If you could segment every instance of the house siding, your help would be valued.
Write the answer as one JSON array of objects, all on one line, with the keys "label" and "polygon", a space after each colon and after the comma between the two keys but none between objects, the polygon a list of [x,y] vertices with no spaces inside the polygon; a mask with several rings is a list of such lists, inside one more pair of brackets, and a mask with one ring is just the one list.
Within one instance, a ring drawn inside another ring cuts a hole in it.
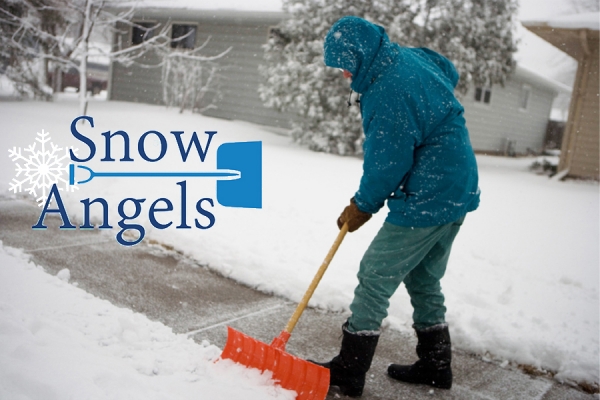
[{"label": "house siding", "polygon": [[[163,104],[162,94],[161,73],[161,68],[149,68],[127,67],[119,63],[112,63],[112,76],[110,84],[110,91],[109,100],[116,100],[154,104]],[[156,56],[151,54],[147,54],[138,61],[147,65],[159,65],[160,59]]]},{"label": "house siding", "polygon": [[[220,85],[222,97],[215,102],[216,108],[205,111],[204,115],[234,120],[242,120],[259,124],[285,128],[289,128],[290,114],[281,113],[263,106],[258,93],[258,88],[263,79],[259,72],[259,66],[263,61],[263,51],[262,46],[266,43],[269,30],[277,22],[267,19],[263,20],[255,19],[247,20],[240,18],[229,19],[225,22],[206,13],[200,14],[196,13],[182,18],[172,17],[172,23],[197,23],[196,46],[200,46],[210,37],[210,41],[201,53],[206,56],[216,55],[230,48],[230,52],[217,61],[219,65]],[[143,68],[113,63],[110,99],[155,104],[164,104],[162,96],[162,68]],[[133,20],[148,20],[165,24],[168,20],[167,16],[146,18],[139,16]],[[158,65],[161,60],[155,55],[146,55],[142,61],[147,64]],[[130,29],[123,29],[126,33],[114,39],[129,43]]]},{"label": "house siding", "polygon": [[[465,109],[465,116],[473,147],[477,152],[506,153],[509,141],[512,141],[514,146],[513,150],[517,153],[523,154],[530,151],[539,152],[543,148],[546,129],[554,97],[556,92],[538,86],[523,78],[518,73],[511,76],[506,82],[504,87],[497,85],[493,86],[490,104],[482,104],[474,101],[474,88],[471,88],[467,94],[460,99]],[[531,91],[527,110],[520,110],[522,86],[527,85]]]}]

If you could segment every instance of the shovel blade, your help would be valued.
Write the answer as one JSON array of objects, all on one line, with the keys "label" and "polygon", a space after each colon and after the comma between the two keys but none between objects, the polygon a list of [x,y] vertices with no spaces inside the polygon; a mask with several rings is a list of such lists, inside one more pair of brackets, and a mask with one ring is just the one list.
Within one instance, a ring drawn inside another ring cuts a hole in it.
[{"label": "shovel blade", "polygon": [[294,356],[282,350],[252,338],[228,326],[228,337],[221,356],[222,359],[230,359],[247,367],[256,368],[262,371],[268,370],[273,373],[273,379],[285,389],[297,391],[297,400],[324,400],[329,388],[329,370],[320,366]]},{"label": "shovel blade", "polygon": [[217,151],[217,169],[232,170],[239,171],[240,178],[232,180],[221,180],[217,181],[217,200],[220,205],[227,207],[250,208],[262,208],[262,142],[241,142],[225,143],[220,146]]}]

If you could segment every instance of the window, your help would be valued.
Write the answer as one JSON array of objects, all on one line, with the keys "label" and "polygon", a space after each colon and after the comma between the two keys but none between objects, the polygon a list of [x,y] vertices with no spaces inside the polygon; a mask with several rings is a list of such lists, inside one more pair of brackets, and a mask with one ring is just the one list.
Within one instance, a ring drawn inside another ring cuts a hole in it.
[{"label": "window", "polygon": [[477,87],[475,90],[474,98],[475,102],[481,103],[482,104],[490,104],[491,98],[491,88],[487,88]]},{"label": "window", "polygon": [[131,39],[132,45],[138,45],[148,40],[153,37],[154,32],[153,31],[157,24],[153,22],[136,22],[132,27],[132,34]]},{"label": "window", "polygon": [[519,102],[519,106],[520,110],[527,110],[531,96],[531,87],[528,85],[523,85],[521,89],[520,97]]},{"label": "window", "polygon": [[197,28],[195,25],[173,24],[172,27],[171,44],[171,48],[192,49],[195,47],[196,37],[196,32]]}]

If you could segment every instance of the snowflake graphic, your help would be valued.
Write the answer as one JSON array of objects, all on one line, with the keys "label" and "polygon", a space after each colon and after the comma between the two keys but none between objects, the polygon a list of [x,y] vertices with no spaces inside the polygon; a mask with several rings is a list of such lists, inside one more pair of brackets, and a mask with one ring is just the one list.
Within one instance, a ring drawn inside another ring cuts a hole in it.
[{"label": "snowflake graphic", "polygon": [[[43,130],[38,132],[34,143],[30,145],[25,149],[17,148],[9,149],[9,156],[14,163],[15,161],[16,178],[13,178],[8,188],[15,193],[20,192],[26,192],[33,196],[40,207],[46,200],[48,194],[53,184],[57,184],[58,189],[72,192],[79,188],[73,185],[69,185],[68,177],[69,173],[69,162],[70,158],[69,153],[70,147],[62,148],[56,145],[51,142],[50,133]],[[67,178],[61,176],[66,172]],[[36,149],[39,142],[41,148]]]}]

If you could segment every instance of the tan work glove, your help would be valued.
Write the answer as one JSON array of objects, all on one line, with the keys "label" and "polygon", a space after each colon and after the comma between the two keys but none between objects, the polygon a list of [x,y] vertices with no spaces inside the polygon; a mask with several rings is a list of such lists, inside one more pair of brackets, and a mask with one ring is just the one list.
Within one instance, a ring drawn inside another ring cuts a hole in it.
[{"label": "tan work glove", "polygon": [[338,227],[341,229],[344,223],[347,222],[348,224],[348,231],[352,232],[358,229],[371,218],[372,214],[364,212],[358,209],[354,201],[354,197],[350,200],[350,204],[346,207],[338,219],[337,222]]}]

